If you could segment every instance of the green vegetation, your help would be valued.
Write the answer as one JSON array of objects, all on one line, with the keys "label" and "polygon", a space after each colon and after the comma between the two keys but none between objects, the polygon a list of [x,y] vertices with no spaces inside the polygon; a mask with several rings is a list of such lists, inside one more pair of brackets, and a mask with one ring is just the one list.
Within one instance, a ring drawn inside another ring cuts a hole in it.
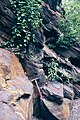
[{"label": "green vegetation", "polygon": [[[13,12],[15,13],[16,17],[16,24],[12,29],[12,36],[13,36],[11,40],[8,41],[4,44],[9,48],[10,48],[14,50],[15,48],[18,52],[16,53],[21,53],[18,51],[24,51],[22,52],[26,53],[28,49],[28,46],[29,42],[35,40],[34,28],[35,29],[39,27],[40,27],[41,22],[42,22],[40,14],[41,6],[39,3],[43,0],[14,0],[12,4]],[[71,0],[69,1],[64,1],[62,7],[65,9],[66,13],[65,15],[66,19],[60,17],[59,21],[59,25],[58,28],[60,29],[61,33],[58,39],[57,41],[56,39],[56,44],[60,45],[62,47],[66,47],[66,48],[76,43],[80,43],[80,1],[78,0]]]},{"label": "green vegetation", "polygon": [[41,19],[40,13],[41,7],[39,3],[40,2],[42,1],[40,0],[14,0],[12,4],[13,10],[14,14],[15,12],[16,17],[16,21],[17,21],[16,25],[12,28],[12,36],[13,36],[11,40],[10,40],[5,43],[6,45],[14,50],[15,47],[18,51],[19,54],[19,51],[23,51],[25,54],[27,51],[27,46],[29,42],[30,41],[35,39],[34,29],[40,27]]},{"label": "green vegetation", "polygon": [[57,69],[58,63],[53,59],[52,58],[49,66],[48,69],[48,80],[54,80],[57,74]]},{"label": "green vegetation", "polygon": [[59,25],[59,29],[60,29],[62,34],[60,36],[57,42],[57,44],[60,44],[60,46],[64,46],[67,47],[76,43],[80,43],[80,1],[78,0],[68,0],[70,1],[65,1],[63,2],[63,6],[66,12],[65,16],[66,18],[67,19],[61,18],[60,17]]}]

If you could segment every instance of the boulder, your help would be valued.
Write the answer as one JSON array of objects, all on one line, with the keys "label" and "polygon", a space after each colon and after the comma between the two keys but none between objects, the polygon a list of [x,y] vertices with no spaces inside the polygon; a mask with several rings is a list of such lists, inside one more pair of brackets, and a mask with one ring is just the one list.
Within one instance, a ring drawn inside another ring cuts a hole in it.
[{"label": "boulder", "polygon": [[78,97],[79,99],[80,95],[80,85],[75,84],[73,87],[74,93],[75,93],[75,97]]},{"label": "boulder", "polygon": [[63,86],[64,92],[64,97],[70,99],[70,100],[74,99],[74,95],[73,86],[72,88],[67,85],[65,85]]},{"label": "boulder", "polygon": [[62,104],[60,105],[59,105],[44,98],[41,98],[41,112],[42,114],[41,115],[43,116],[44,120],[80,120],[80,113],[79,115],[80,111],[80,99],[78,99],[71,101],[70,100],[65,98]]},{"label": "boulder", "polygon": [[1,77],[0,82],[2,85],[3,87],[5,83],[5,79],[7,82],[7,80],[14,79],[17,77],[24,77],[25,76],[24,73],[23,68],[22,70],[21,64],[20,64],[18,59],[15,55],[8,51],[3,49],[0,49],[0,79]]},{"label": "boulder", "polygon": [[41,113],[43,114],[41,114],[45,119],[46,120],[68,120],[68,119],[70,115],[69,103],[70,101],[68,99],[64,99],[64,102],[60,105],[59,105],[54,102],[50,102],[52,101],[47,100],[44,98],[42,98],[41,101]]},{"label": "boulder", "polygon": [[42,92],[43,96],[45,96],[48,100],[53,101],[59,104],[61,104],[63,101],[63,96],[64,98],[63,93],[63,85],[60,83],[56,81],[51,81],[53,82],[48,82],[48,84],[46,86],[42,87]]},{"label": "boulder", "polygon": [[18,58],[15,55],[8,51],[3,49],[0,49],[0,120],[32,120],[33,108],[33,86],[26,76],[25,75],[21,65],[19,62]]}]

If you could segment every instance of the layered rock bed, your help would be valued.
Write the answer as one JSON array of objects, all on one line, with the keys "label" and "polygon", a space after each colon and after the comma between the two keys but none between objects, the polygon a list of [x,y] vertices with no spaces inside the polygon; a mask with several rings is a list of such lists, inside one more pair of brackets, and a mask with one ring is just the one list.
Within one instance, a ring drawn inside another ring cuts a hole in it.
[{"label": "layered rock bed", "polygon": [[[24,59],[22,55],[18,58],[12,53],[6,50],[0,48],[0,120],[54,120],[80,120],[80,114],[79,116],[80,106],[80,45],[72,46],[67,49],[59,46],[56,43],[56,41],[61,32],[57,27],[57,21],[60,14],[55,12],[52,9],[52,0],[44,0],[42,3],[42,7],[41,14],[43,21],[41,28],[34,31],[36,36],[35,41],[29,43],[29,55],[28,57]],[[15,20],[15,16],[12,11],[10,5],[10,1],[8,0],[1,0],[0,3],[0,19],[1,17],[0,24],[0,47],[4,42],[4,41],[9,39],[11,38],[11,34],[10,32],[11,28],[15,25],[16,21]],[[46,77],[48,72],[48,68],[50,61],[53,57],[59,65],[57,69],[57,78],[51,81],[46,81]],[[38,86],[40,89],[42,96],[40,96],[39,91],[35,83],[35,79],[37,82]],[[53,44],[54,46],[53,48],[49,48],[49,44]]]}]

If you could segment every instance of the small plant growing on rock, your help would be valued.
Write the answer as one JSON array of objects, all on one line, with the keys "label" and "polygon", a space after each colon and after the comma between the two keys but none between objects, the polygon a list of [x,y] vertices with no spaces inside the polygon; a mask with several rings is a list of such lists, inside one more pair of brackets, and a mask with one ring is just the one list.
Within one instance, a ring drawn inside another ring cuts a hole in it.
[{"label": "small plant growing on rock", "polygon": [[58,63],[53,59],[52,58],[49,66],[48,69],[48,80],[52,80],[50,81],[54,80],[57,74],[57,69]]}]

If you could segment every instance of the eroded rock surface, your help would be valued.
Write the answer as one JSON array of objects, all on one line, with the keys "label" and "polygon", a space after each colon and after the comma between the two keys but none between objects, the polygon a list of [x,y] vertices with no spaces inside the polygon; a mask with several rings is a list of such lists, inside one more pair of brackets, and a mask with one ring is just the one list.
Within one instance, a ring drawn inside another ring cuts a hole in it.
[{"label": "eroded rock surface", "polygon": [[76,98],[80,98],[80,85],[75,84],[73,88],[74,92]]},{"label": "eroded rock surface", "polygon": [[68,99],[64,99],[64,100],[63,104],[59,105],[54,102],[49,101],[43,98],[40,100],[42,100],[41,103],[42,107],[41,105],[41,112],[43,117],[47,120],[68,120],[68,119],[70,115],[69,104],[69,100]]},{"label": "eroded rock surface", "polygon": [[33,86],[25,75],[20,63],[19,62],[19,61],[15,55],[8,51],[3,49],[0,49],[0,120],[30,120],[32,119],[33,107]]},{"label": "eroded rock surface", "polygon": [[70,120],[80,120],[80,99],[76,100],[75,100],[72,105],[72,108],[71,113],[69,119]]},{"label": "eroded rock surface", "polygon": [[54,82],[48,82],[48,84],[42,88],[42,90],[43,96],[44,96],[49,100],[57,103],[60,104],[63,102],[63,96],[64,98],[63,91],[63,85],[60,83],[56,81],[52,81]]},{"label": "eroded rock surface", "polygon": [[64,85],[64,97],[70,99],[70,100],[74,99],[73,85],[72,88],[67,85]]},{"label": "eroded rock surface", "polygon": [[[45,88],[43,92],[43,96],[45,96],[45,99],[42,99],[41,106],[40,106],[39,96],[35,97],[34,99],[35,103],[34,105],[35,109],[34,110],[38,112],[42,112],[43,120],[54,120],[58,119],[59,120],[68,120],[68,116],[70,120],[80,120],[79,109],[79,102],[76,102],[76,104],[70,107],[68,103],[68,99],[65,103],[64,99],[61,105],[57,104],[56,100],[54,103],[54,99],[62,101],[63,95],[62,91],[63,92],[67,94],[64,94],[64,97],[68,98],[72,101],[74,93],[75,93],[75,98],[76,98],[80,97],[80,49],[80,45],[76,46],[72,46],[68,49],[61,47],[57,44],[56,45],[59,36],[61,32],[58,28],[58,15],[60,18],[60,14],[58,12],[54,12],[53,9],[52,0],[43,0],[41,4],[42,4],[42,8],[41,13],[42,19],[43,19],[41,28],[35,31],[34,31],[36,35],[35,41],[29,43],[29,57],[28,62],[26,59],[23,66],[25,69],[26,75],[32,80],[36,78],[40,79],[39,80],[38,83],[41,87],[46,81],[46,77],[44,73],[47,73],[48,65],[49,64],[51,59],[53,58],[57,61],[59,65],[58,70],[58,77],[62,83],[63,87],[63,82],[67,82],[67,79],[75,81],[73,88],[73,90],[70,90],[67,85],[64,90],[62,86],[56,88],[50,84]],[[0,49],[0,120],[31,120],[32,110],[32,96],[33,90],[32,85],[25,76],[22,68],[18,60],[14,55],[9,52],[5,50]],[[0,19],[1,17],[0,24],[0,46],[4,42],[4,38],[8,40],[11,36],[11,29],[15,24],[16,23],[15,16],[12,11],[11,8],[10,1],[13,1],[11,0],[0,0]],[[48,45],[49,45],[52,44],[53,46],[51,50]],[[77,81],[79,82],[79,85],[75,86]],[[62,73],[65,77],[60,77]],[[74,106],[74,109],[71,107]],[[71,110],[73,111],[71,114]],[[34,120],[36,119],[35,117]]]}]

